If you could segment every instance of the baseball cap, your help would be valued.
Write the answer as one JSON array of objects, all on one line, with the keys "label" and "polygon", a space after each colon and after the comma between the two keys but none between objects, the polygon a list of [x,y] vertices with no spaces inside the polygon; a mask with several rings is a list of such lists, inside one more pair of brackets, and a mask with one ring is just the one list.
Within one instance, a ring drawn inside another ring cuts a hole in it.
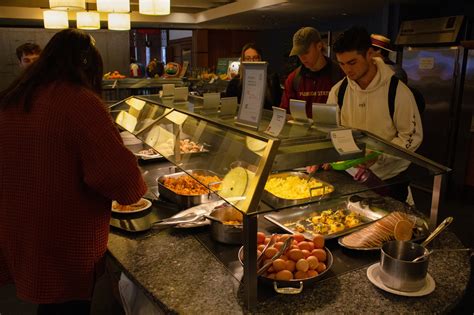
[{"label": "baseball cap", "polygon": [[371,42],[372,46],[374,46],[391,52],[394,51],[391,45],[390,40],[390,39],[382,35],[376,34],[371,34]]},{"label": "baseball cap", "polygon": [[293,37],[293,46],[289,56],[299,55],[303,54],[308,50],[311,43],[316,42],[316,43],[321,41],[321,37],[319,31],[312,27],[303,27],[296,32]]}]

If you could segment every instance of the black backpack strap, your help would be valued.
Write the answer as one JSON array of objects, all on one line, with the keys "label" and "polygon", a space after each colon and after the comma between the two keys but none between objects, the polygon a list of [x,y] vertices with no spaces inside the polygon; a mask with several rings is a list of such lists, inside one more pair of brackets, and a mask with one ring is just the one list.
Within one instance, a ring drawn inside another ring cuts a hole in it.
[{"label": "black backpack strap", "polygon": [[399,79],[394,75],[393,75],[390,82],[388,96],[388,102],[390,117],[393,119],[395,108],[395,101],[396,93],[398,85]]},{"label": "black backpack strap", "polygon": [[295,76],[292,82],[293,89],[297,94],[298,90],[299,84],[301,80],[301,66],[299,66],[295,71]]},{"label": "black backpack strap", "polygon": [[344,77],[338,91],[337,98],[338,96],[338,104],[340,109],[342,109],[345,92],[347,88],[348,82],[347,77]]}]

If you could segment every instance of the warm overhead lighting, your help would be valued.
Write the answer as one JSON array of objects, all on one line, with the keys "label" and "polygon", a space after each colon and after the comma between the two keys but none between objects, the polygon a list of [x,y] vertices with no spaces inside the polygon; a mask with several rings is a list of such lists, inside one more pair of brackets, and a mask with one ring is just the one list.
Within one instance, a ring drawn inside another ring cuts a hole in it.
[{"label": "warm overhead lighting", "polygon": [[96,12],[77,12],[76,16],[77,24],[77,28],[79,29],[92,30],[100,29],[100,14]]},{"label": "warm overhead lighting", "polygon": [[140,14],[149,15],[166,15],[170,14],[170,0],[139,0],[139,12]]},{"label": "warm overhead lighting", "polygon": [[47,29],[64,29],[69,27],[68,15],[69,14],[65,11],[44,10],[43,13],[44,23],[44,27]]},{"label": "warm overhead lighting", "polygon": [[49,0],[50,7],[51,9],[60,10],[84,10],[86,9],[86,5],[85,0]]},{"label": "warm overhead lighting", "polygon": [[131,26],[130,19],[130,14],[126,13],[109,13],[108,16],[108,29],[111,30],[130,30]]},{"label": "warm overhead lighting", "polygon": [[97,11],[101,12],[122,13],[126,13],[130,12],[130,1],[128,0],[97,0],[96,5],[97,7]]}]

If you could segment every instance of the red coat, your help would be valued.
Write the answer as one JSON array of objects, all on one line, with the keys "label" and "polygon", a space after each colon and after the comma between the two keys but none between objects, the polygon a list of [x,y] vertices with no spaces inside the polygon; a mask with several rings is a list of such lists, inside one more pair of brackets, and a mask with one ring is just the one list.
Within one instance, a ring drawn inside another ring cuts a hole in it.
[{"label": "red coat", "polygon": [[[327,58],[325,56],[327,63],[320,71],[312,71],[302,65],[300,70],[296,69],[289,74],[285,82],[285,89],[281,101],[280,107],[287,110],[290,114],[289,105],[289,100],[292,99],[302,100],[306,101],[306,112],[308,117],[312,119],[312,103],[326,103],[330,91],[333,85],[343,78],[343,74],[339,66]],[[293,82],[299,71],[299,81],[297,84]],[[297,88],[295,91],[295,84]]]},{"label": "red coat", "polygon": [[27,113],[18,108],[11,108],[0,112],[0,285],[10,282],[15,284],[18,297],[34,303],[58,303],[70,300],[83,300],[91,298],[94,282],[105,252],[108,240],[111,200],[115,199],[124,204],[136,202],[146,191],[146,186],[142,178],[134,156],[124,145],[105,107],[99,98],[84,88],[60,83],[38,91],[31,112]]}]

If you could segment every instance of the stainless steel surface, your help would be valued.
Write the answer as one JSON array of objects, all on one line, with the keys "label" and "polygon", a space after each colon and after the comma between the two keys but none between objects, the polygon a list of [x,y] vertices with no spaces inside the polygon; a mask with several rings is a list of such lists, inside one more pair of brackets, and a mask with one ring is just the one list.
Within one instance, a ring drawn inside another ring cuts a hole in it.
[{"label": "stainless steel surface", "polygon": [[384,244],[381,249],[380,272],[381,281],[388,287],[396,290],[410,292],[417,291],[425,285],[429,261],[429,258],[422,261],[412,262],[413,259],[425,253],[425,247],[413,242],[395,241],[389,241]]},{"label": "stainless steel surface", "polygon": [[[291,233],[302,233],[307,239],[311,239],[315,236],[312,230],[312,223],[309,221],[312,216],[320,214],[322,211],[330,209],[336,210],[339,209],[343,209],[346,214],[347,214],[353,210],[348,210],[347,201],[337,200],[332,200],[321,205],[313,205],[289,208],[273,213],[264,215],[264,218],[285,230]],[[354,227],[345,229],[342,231],[335,233],[324,235],[325,239],[332,239],[355,231],[374,221],[374,217],[370,218],[361,215],[361,224]],[[301,222],[306,231],[302,232],[295,228],[294,222]],[[379,215],[378,220],[389,213],[382,210],[380,210],[375,213]]]},{"label": "stainless steel surface", "polygon": [[399,33],[396,41],[396,45],[424,44],[445,43],[452,43],[456,42],[460,30],[464,19],[464,16],[450,16],[446,17],[426,19],[421,19],[408,21],[404,21],[401,23]]},{"label": "stainless steel surface", "polygon": [[205,218],[203,215],[191,214],[191,213],[181,217],[173,217],[161,220],[154,223],[152,225],[153,228],[160,227],[160,228],[173,226],[185,223],[193,223],[205,220]]},{"label": "stainless steel surface", "polygon": [[433,180],[432,195],[431,205],[430,210],[429,225],[430,229],[434,229],[434,228],[437,224],[439,207],[440,203],[440,199],[442,187],[442,184],[444,175],[436,175]]},{"label": "stainless steel surface", "polygon": [[407,73],[409,80],[409,85],[414,87],[422,93],[425,99],[426,106],[422,116],[424,138],[423,136],[423,142],[417,151],[421,155],[444,165],[450,167],[449,160],[453,152],[455,124],[454,118],[455,106],[452,102],[454,95],[454,91],[456,80],[456,69],[460,52],[458,47],[419,48],[407,47],[403,49],[403,58],[402,67]]},{"label": "stainless steel surface", "polygon": [[[231,206],[230,206],[216,208],[208,215],[205,216],[211,220],[211,234],[212,238],[219,242],[226,244],[242,244],[243,222],[243,214]],[[226,221],[237,221],[241,224],[227,224]]]},{"label": "stainless steel surface", "polygon": [[425,247],[426,246],[440,233],[448,226],[452,223],[453,219],[453,217],[447,217],[426,239],[426,240],[421,243],[421,246]]},{"label": "stainless steel surface", "polygon": [[158,189],[160,196],[170,201],[174,202],[180,206],[184,208],[188,208],[204,203],[215,201],[217,197],[212,193],[208,193],[199,195],[186,195],[178,194],[168,188],[164,184],[164,180],[168,178],[177,178],[183,176],[190,176],[187,174],[193,174],[209,176],[220,176],[208,170],[187,170],[184,172],[179,172],[167,175],[163,175],[159,177],[157,181],[158,185]]},{"label": "stainless steel surface", "polygon": [[[334,190],[334,186],[328,183],[315,178],[315,179],[323,184],[321,188],[319,187],[315,189],[317,190],[321,189],[325,192],[330,190],[332,192],[324,193],[321,195],[308,198],[296,199],[286,199],[278,197],[266,190],[263,191],[262,198],[263,201],[274,208],[280,208],[302,204],[307,203],[312,201],[314,202],[328,197]],[[268,177],[267,181],[272,178],[286,178],[290,176],[295,176],[309,181],[310,177],[308,174],[300,172],[284,172],[280,173],[272,174]],[[310,194],[312,193],[310,190]]]}]

